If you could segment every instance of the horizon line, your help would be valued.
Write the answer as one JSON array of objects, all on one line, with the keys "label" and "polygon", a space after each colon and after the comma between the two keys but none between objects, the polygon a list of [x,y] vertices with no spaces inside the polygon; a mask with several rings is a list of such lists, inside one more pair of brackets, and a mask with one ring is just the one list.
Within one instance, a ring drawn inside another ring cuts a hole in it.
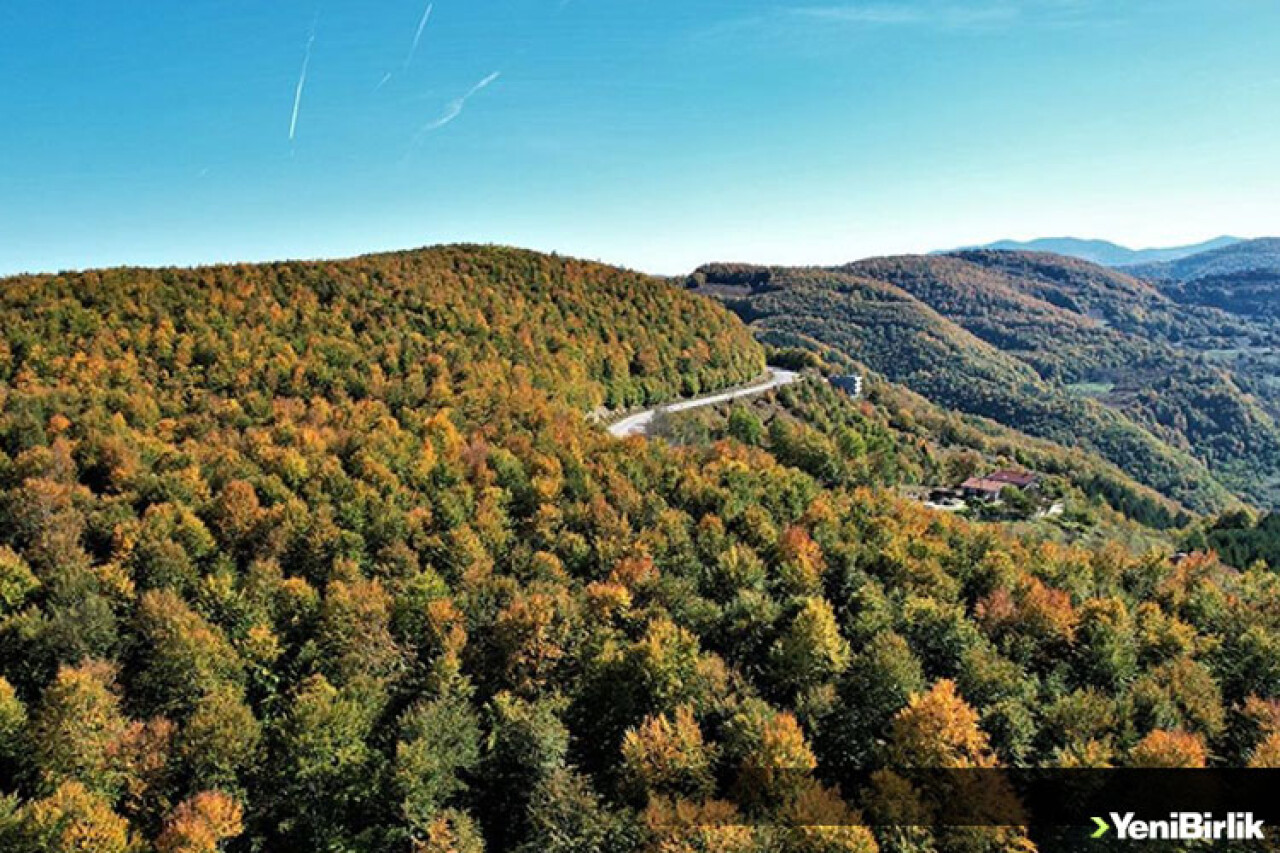
[{"label": "horizon line", "polygon": [[762,267],[797,268],[824,268],[874,259],[901,257],[927,257],[988,248],[1000,243],[1029,243],[1054,240],[1067,240],[1083,242],[1104,242],[1135,253],[1186,248],[1228,239],[1242,243],[1277,238],[1269,235],[1242,237],[1224,234],[1196,242],[1136,249],[1102,238],[1046,237],[1022,239],[1004,238],[984,243],[969,243],[952,248],[920,251],[874,252],[832,262],[796,263],[723,259],[702,261],[683,272],[654,272],[620,261],[613,261],[579,252],[494,241],[459,239],[428,243],[405,247],[392,247],[314,255],[281,255],[261,257],[248,256],[232,259],[224,258],[172,263],[140,261],[66,267],[58,269],[0,271],[0,279],[70,275],[99,271],[140,270],[193,270],[254,265],[297,263],[337,263],[371,257],[458,247],[504,248],[600,264],[656,277],[667,278],[690,273],[708,264],[740,264]]}]

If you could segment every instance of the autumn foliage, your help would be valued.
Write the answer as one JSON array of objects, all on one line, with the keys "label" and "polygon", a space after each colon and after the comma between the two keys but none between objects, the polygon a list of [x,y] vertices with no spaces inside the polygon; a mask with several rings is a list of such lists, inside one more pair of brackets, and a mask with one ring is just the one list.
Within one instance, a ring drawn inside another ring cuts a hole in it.
[{"label": "autumn foliage", "polygon": [[1162,554],[1048,543],[924,510],[898,497],[889,473],[925,453],[874,403],[822,398],[834,426],[752,428],[689,446],[609,438],[590,415],[748,380],[763,369],[763,351],[730,313],[665,282],[585,263],[500,249],[460,247],[334,263],[103,272],[6,280],[0,295],[0,850],[114,853],[444,851],[857,851],[948,848],[925,829],[912,841],[858,824],[894,787],[860,790],[841,783],[856,769],[1091,764],[1177,766],[1276,762],[1280,715],[1280,589],[1267,571],[1231,571],[1209,556],[1173,564]]}]

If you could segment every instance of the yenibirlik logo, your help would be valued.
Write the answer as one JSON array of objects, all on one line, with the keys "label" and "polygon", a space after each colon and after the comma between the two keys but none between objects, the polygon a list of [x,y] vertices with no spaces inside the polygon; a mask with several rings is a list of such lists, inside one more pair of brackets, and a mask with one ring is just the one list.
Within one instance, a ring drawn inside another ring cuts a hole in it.
[{"label": "yenibirlik logo", "polygon": [[1223,819],[1215,819],[1213,813],[1185,812],[1172,812],[1168,820],[1144,820],[1136,818],[1134,813],[1121,814],[1112,812],[1110,816],[1111,823],[1097,817],[1092,818],[1097,828],[1091,838],[1102,838],[1113,826],[1119,840],[1164,840],[1187,841],[1214,840],[1243,841],[1264,839],[1263,819],[1255,819],[1251,812],[1231,812]]}]

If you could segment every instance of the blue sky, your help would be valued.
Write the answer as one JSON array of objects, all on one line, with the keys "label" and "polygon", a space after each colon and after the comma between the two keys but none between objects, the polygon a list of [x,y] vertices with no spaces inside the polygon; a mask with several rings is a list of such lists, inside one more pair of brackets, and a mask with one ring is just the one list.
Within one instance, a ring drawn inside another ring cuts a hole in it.
[{"label": "blue sky", "polygon": [[1008,237],[1101,236],[1140,246],[1280,232],[1280,6],[1271,0],[890,0],[880,2],[712,0],[434,0],[360,0],[4,0],[0,19],[0,273],[118,265],[337,256],[454,241],[511,243],[675,274],[709,260],[831,264],[874,254],[923,251]]}]

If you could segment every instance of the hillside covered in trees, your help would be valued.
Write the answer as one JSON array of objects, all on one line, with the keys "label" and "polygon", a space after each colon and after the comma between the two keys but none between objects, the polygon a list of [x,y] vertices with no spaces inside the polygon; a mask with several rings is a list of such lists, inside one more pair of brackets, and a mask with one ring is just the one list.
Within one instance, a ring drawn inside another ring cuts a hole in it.
[{"label": "hillside covered in trees", "polygon": [[1270,571],[1280,571],[1280,514],[1270,513],[1255,518],[1247,512],[1226,513],[1210,522],[1195,526],[1186,538],[1186,547],[1199,550],[1216,552],[1224,560],[1235,566],[1252,566],[1257,563],[1263,563]]},{"label": "hillside covered in trees", "polygon": [[[834,269],[769,269],[768,283],[717,294],[770,341],[829,345],[946,407],[987,417],[1026,433],[1099,454],[1144,483],[1200,512],[1228,509],[1238,497],[1268,506],[1280,498],[1280,429],[1276,428],[1278,375],[1261,358],[1246,371],[1239,360],[1224,364],[1221,351],[1244,343],[1273,353],[1280,339],[1275,327],[1206,307],[1180,305],[1146,282],[1081,261],[1056,256],[977,250],[944,256],[873,259]],[[688,282],[698,291],[714,292],[720,268],[709,266]]]},{"label": "hillside covered in trees", "polygon": [[[862,399],[854,400],[825,381],[806,381],[767,397],[681,413],[663,413],[654,433],[675,444],[704,444],[728,438],[766,449],[780,461],[804,471],[826,486],[894,488],[919,495],[1001,468],[1032,470],[1045,477],[1039,495],[1065,511],[1034,526],[1036,536],[1067,542],[1090,540],[1126,544],[1136,552],[1169,547],[1193,518],[1183,507],[1135,481],[1121,470],[1094,455],[1021,434],[989,420],[944,410],[915,393],[878,378],[868,379]],[[837,363],[820,365],[826,373],[839,370],[838,354],[826,351]],[[797,350],[774,350],[773,358],[791,360]],[[1019,515],[1011,506],[1012,518],[1033,516],[1036,510],[1027,506]]]},{"label": "hillside covered in trees", "polygon": [[[744,382],[764,369],[764,351],[734,314],[677,286],[608,267],[506,249],[454,247],[341,261],[23,277],[0,283],[0,848],[21,853],[208,853],[526,851],[530,853],[1032,850],[1023,831],[909,828],[941,804],[911,797],[903,777],[881,773],[866,788],[844,785],[856,770],[912,767],[1277,765],[1280,757],[1280,585],[1271,571],[1230,569],[1208,556],[1137,555],[1112,543],[1075,548],[933,513],[883,487],[903,465],[923,464],[933,426],[977,444],[974,421],[952,421],[893,392],[858,404],[797,387],[787,421],[765,440],[747,421],[703,444],[611,439],[588,415]],[[922,310],[904,316],[900,341],[936,339],[937,348],[903,348],[908,378],[972,347],[955,324]],[[993,381],[1047,387],[1028,365],[977,342]],[[838,272],[840,288],[867,290],[859,316],[906,302],[906,291]],[[1145,432],[1133,441],[1175,474],[1203,470]],[[842,323],[848,300],[824,285],[831,321]],[[1186,490],[1225,504],[1226,491]]]},{"label": "hillside covered in trees", "polygon": [[1160,282],[1191,282],[1204,279],[1217,278],[1251,272],[1280,274],[1280,238],[1273,237],[1239,242],[1182,258],[1133,266],[1129,271],[1138,276]]},{"label": "hillside covered in trees", "polygon": [[1212,307],[1241,316],[1275,321],[1280,315],[1280,238],[1267,238],[1240,243],[1233,246],[1172,262],[1147,264],[1133,268],[1133,273],[1151,281],[1173,300],[1185,304]]}]

